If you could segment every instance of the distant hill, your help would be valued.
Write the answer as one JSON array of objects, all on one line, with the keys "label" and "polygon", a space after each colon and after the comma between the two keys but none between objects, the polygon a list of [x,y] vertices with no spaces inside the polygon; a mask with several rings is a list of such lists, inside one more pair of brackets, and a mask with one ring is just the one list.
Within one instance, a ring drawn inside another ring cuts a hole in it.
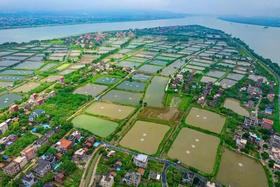
[{"label": "distant hill", "polygon": [[25,27],[33,27],[53,25],[81,24],[91,23],[110,22],[133,21],[151,20],[162,19],[178,18],[185,17],[186,14],[167,12],[168,11],[155,11],[123,10],[121,11],[108,11],[80,12],[34,12],[12,12],[0,13],[0,29],[22,28]]},{"label": "distant hill", "polygon": [[219,19],[226,21],[240,23],[247,24],[258,25],[266,27],[280,27],[280,17],[247,17],[219,17]]}]

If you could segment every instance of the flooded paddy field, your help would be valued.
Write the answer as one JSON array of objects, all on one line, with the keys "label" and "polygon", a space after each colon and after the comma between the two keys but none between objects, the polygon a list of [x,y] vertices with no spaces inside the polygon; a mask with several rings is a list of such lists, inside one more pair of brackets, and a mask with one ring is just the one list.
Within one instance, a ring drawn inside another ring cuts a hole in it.
[{"label": "flooded paddy field", "polygon": [[112,85],[116,83],[120,80],[119,78],[111,77],[102,77],[97,79],[96,78],[95,83],[108,85]]},{"label": "flooded paddy field", "polygon": [[125,91],[117,90],[112,90],[102,97],[102,101],[108,101],[110,102],[117,103],[125,105],[130,105],[134,106],[138,105],[143,96],[143,94],[141,93],[134,93]]},{"label": "flooded paddy field", "polygon": [[225,74],[225,72],[217,70],[210,70],[206,75],[211,77],[218,78],[218,79],[223,77]]},{"label": "flooded paddy field", "polygon": [[226,98],[225,102],[224,103],[224,107],[231,110],[240,115],[244,116],[249,117],[249,112],[244,108],[240,105],[240,101],[235,99],[230,98]]},{"label": "flooded paddy field", "polygon": [[168,157],[180,160],[184,165],[190,166],[206,173],[211,173],[215,164],[217,151],[220,141],[217,137],[206,134],[187,128],[182,128],[177,137],[173,143],[168,153]]},{"label": "flooded paddy field", "polygon": [[168,131],[170,127],[166,125],[162,125],[160,124],[142,121],[137,121],[127,134],[124,136],[120,143],[121,146],[125,147],[142,152],[148,154],[155,154],[157,151],[159,146],[165,135]]},{"label": "flooded paddy field", "polygon": [[0,60],[0,66],[3,67],[7,67],[12,66],[20,62],[21,61],[15,60],[1,59]]},{"label": "flooded paddy field", "polygon": [[223,86],[221,87],[225,89],[230,88],[233,86],[238,82],[230,79],[222,79],[224,80],[220,81],[220,85]]},{"label": "flooded paddy field", "polygon": [[148,87],[146,91],[145,98],[144,97],[144,102],[147,102],[147,105],[153,107],[161,107],[163,106],[163,102],[165,93],[165,89],[168,82],[168,78],[165,77],[155,76],[152,80],[151,84]]},{"label": "flooded paddy field", "polygon": [[59,64],[56,63],[49,63],[45,65],[39,70],[44,72],[45,71],[47,71],[53,68]]},{"label": "flooded paddy field", "polygon": [[34,73],[34,71],[28,70],[16,70],[10,69],[8,70],[7,70],[0,72],[0,75],[17,75],[24,76],[33,75]]},{"label": "flooded paddy field", "polygon": [[185,123],[192,126],[207,130],[212,132],[219,133],[221,132],[225,123],[225,117],[222,116],[213,112],[193,107],[185,120]]},{"label": "flooded paddy field", "polygon": [[5,88],[13,86],[13,82],[0,82],[0,88]]},{"label": "flooded paddy field", "polygon": [[164,68],[160,74],[164,76],[167,76],[172,75],[178,71],[178,68],[179,70],[182,66],[186,65],[185,64],[184,60],[178,60]]},{"label": "flooded paddy field", "polygon": [[95,97],[97,96],[107,89],[108,87],[104,85],[91,84],[87,84],[83,86],[78,88],[74,91],[75,94],[88,95],[93,96],[91,97]]},{"label": "flooded paddy field", "polygon": [[58,75],[51,75],[47,77],[42,80],[44,82],[54,82],[60,80],[62,76]]},{"label": "flooded paddy field", "polygon": [[213,83],[217,81],[217,79],[212,77],[204,76],[203,76],[200,81],[204,83],[208,83],[211,82]]},{"label": "flooded paddy field", "polygon": [[185,66],[189,69],[196,70],[198,70],[202,71],[206,68],[204,67],[198,66],[190,65]]},{"label": "flooded paddy field", "polygon": [[241,80],[244,76],[243,74],[231,73],[229,73],[226,78],[229,79],[236,80],[237,81]]},{"label": "flooded paddy field", "polygon": [[158,73],[156,72],[162,69],[162,67],[160,66],[146,64],[142,66],[136,71],[145,73],[149,74],[153,74]]},{"label": "flooded paddy field", "polygon": [[128,61],[122,61],[117,64],[117,65],[122,67],[137,68],[141,65],[141,63]]},{"label": "flooded paddy field", "polygon": [[216,179],[221,183],[226,186],[239,187],[266,187],[268,186],[267,179],[264,169],[257,161],[248,157],[232,151],[225,149],[222,155],[222,158],[219,170]]},{"label": "flooded paddy field", "polygon": [[80,63],[84,64],[88,64],[92,63],[92,62],[100,57],[99,55],[83,55],[81,58]]},{"label": "flooded paddy field", "polygon": [[169,62],[168,61],[158,60],[153,60],[149,62],[149,64],[161,66],[165,66],[169,64]]},{"label": "flooded paddy field", "polygon": [[27,83],[22,85],[14,89],[13,92],[21,92],[26,93],[34,89],[39,86],[40,86],[40,83],[36,82],[29,82]]},{"label": "flooded paddy field", "polygon": [[137,73],[133,75],[132,78],[134,80],[145,82],[150,80],[151,78],[151,76],[143,74],[139,74]]},{"label": "flooded paddy field", "polygon": [[26,77],[24,76],[19,76],[5,75],[0,75],[0,81],[4,81],[13,82],[26,79]]},{"label": "flooded paddy field", "polygon": [[77,70],[71,69],[66,69],[58,73],[61,75],[67,75]]},{"label": "flooded paddy field", "polygon": [[1,95],[0,98],[0,110],[5,108],[8,107],[13,104],[17,101],[20,101],[22,98],[23,97],[17,94],[3,94],[5,95]]},{"label": "flooded paddy field", "polygon": [[42,66],[43,66],[44,63],[42,62],[26,61],[23,62],[15,66],[14,69],[23,69],[32,70],[36,70],[40,68]]},{"label": "flooded paddy field", "polygon": [[205,67],[210,67],[211,64],[203,63],[195,61],[191,61],[190,64],[191,65]]},{"label": "flooded paddy field", "polygon": [[73,125],[77,128],[81,128],[89,131],[96,135],[104,138],[108,136],[115,131],[115,130],[118,126],[118,123],[107,120],[100,118],[88,115],[83,114],[76,117],[72,120]]},{"label": "flooded paddy field", "polygon": [[87,108],[85,112],[94,115],[107,117],[113,120],[121,120],[126,118],[130,115],[135,111],[135,108],[133,107],[121,105],[111,103],[101,102],[98,102],[94,103]]},{"label": "flooded paddy field", "polygon": [[129,91],[138,92],[143,92],[145,90],[145,86],[146,84],[141,82],[131,81],[125,81],[123,82],[117,86],[117,89],[125,90]]},{"label": "flooded paddy field", "polygon": [[134,57],[136,56],[129,58],[126,60],[134,62],[141,63],[141,64],[147,61],[147,59],[146,58]]},{"label": "flooded paddy field", "polygon": [[153,119],[157,119],[174,122],[179,122],[181,118],[182,114],[177,108],[159,108],[145,107],[141,112],[139,115],[140,117]]}]

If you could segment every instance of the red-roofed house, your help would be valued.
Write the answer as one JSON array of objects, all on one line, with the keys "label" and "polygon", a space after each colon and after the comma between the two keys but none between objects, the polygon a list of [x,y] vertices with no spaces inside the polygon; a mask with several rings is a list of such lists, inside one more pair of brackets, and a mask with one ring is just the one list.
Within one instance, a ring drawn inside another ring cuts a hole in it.
[{"label": "red-roofed house", "polygon": [[274,124],[273,120],[268,119],[264,118],[262,120],[262,124],[261,124],[263,128],[270,130],[273,128],[273,124]]},{"label": "red-roofed house", "polygon": [[60,149],[64,151],[66,151],[70,149],[72,145],[72,141],[70,141],[66,139],[61,139],[58,143],[57,141],[57,145],[59,148]]},{"label": "red-roofed house", "polygon": [[37,149],[33,146],[29,147],[28,147],[21,152],[21,155],[26,157],[27,160],[31,160],[31,159],[35,158]]}]

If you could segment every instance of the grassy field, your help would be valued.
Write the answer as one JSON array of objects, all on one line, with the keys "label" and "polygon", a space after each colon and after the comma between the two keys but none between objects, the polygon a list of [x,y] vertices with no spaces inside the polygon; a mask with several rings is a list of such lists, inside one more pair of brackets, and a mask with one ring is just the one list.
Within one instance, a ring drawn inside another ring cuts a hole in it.
[{"label": "grassy field", "polygon": [[107,117],[113,120],[115,119],[117,120],[121,120],[126,118],[130,115],[135,111],[135,109],[134,107],[126,106],[110,103],[101,102],[97,102],[95,103],[94,103],[86,109],[86,112],[94,115],[103,116]]},{"label": "grassy field", "polygon": [[96,135],[104,138],[108,136],[115,131],[115,130],[118,126],[118,124],[114,122],[107,120],[102,119],[100,118],[82,114],[76,117],[72,120],[74,127],[79,128],[81,128],[89,131]]},{"label": "grassy field", "polygon": [[187,117],[185,121],[188,125],[189,125],[203,129],[216,133],[220,133],[222,130],[225,123],[225,117],[222,116],[213,112],[193,107]]},{"label": "grassy field", "polygon": [[157,151],[159,146],[165,135],[169,129],[169,126],[149,122],[141,121],[137,121],[132,128],[124,137],[121,141],[120,144],[122,146],[148,154],[155,154]]},{"label": "grassy field", "polygon": [[168,153],[168,156],[173,159],[177,159],[181,161],[184,165],[190,166],[208,174],[212,173],[214,165],[215,165],[216,157],[217,150],[220,142],[219,138],[196,131],[188,128],[183,128],[180,132],[175,140],[172,145]]}]

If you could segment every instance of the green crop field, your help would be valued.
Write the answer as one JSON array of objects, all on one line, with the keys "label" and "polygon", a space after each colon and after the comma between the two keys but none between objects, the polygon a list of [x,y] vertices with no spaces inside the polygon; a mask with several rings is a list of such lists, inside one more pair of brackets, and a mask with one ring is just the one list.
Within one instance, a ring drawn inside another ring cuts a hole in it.
[{"label": "green crop field", "polygon": [[96,135],[104,138],[108,136],[115,131],[115,130],[118,126],[118,123],[113,122],[108,120],[105,120],[100,118],[82,114],[76,117],[72,120],[74,127],[81,128],[89,131]]}]

